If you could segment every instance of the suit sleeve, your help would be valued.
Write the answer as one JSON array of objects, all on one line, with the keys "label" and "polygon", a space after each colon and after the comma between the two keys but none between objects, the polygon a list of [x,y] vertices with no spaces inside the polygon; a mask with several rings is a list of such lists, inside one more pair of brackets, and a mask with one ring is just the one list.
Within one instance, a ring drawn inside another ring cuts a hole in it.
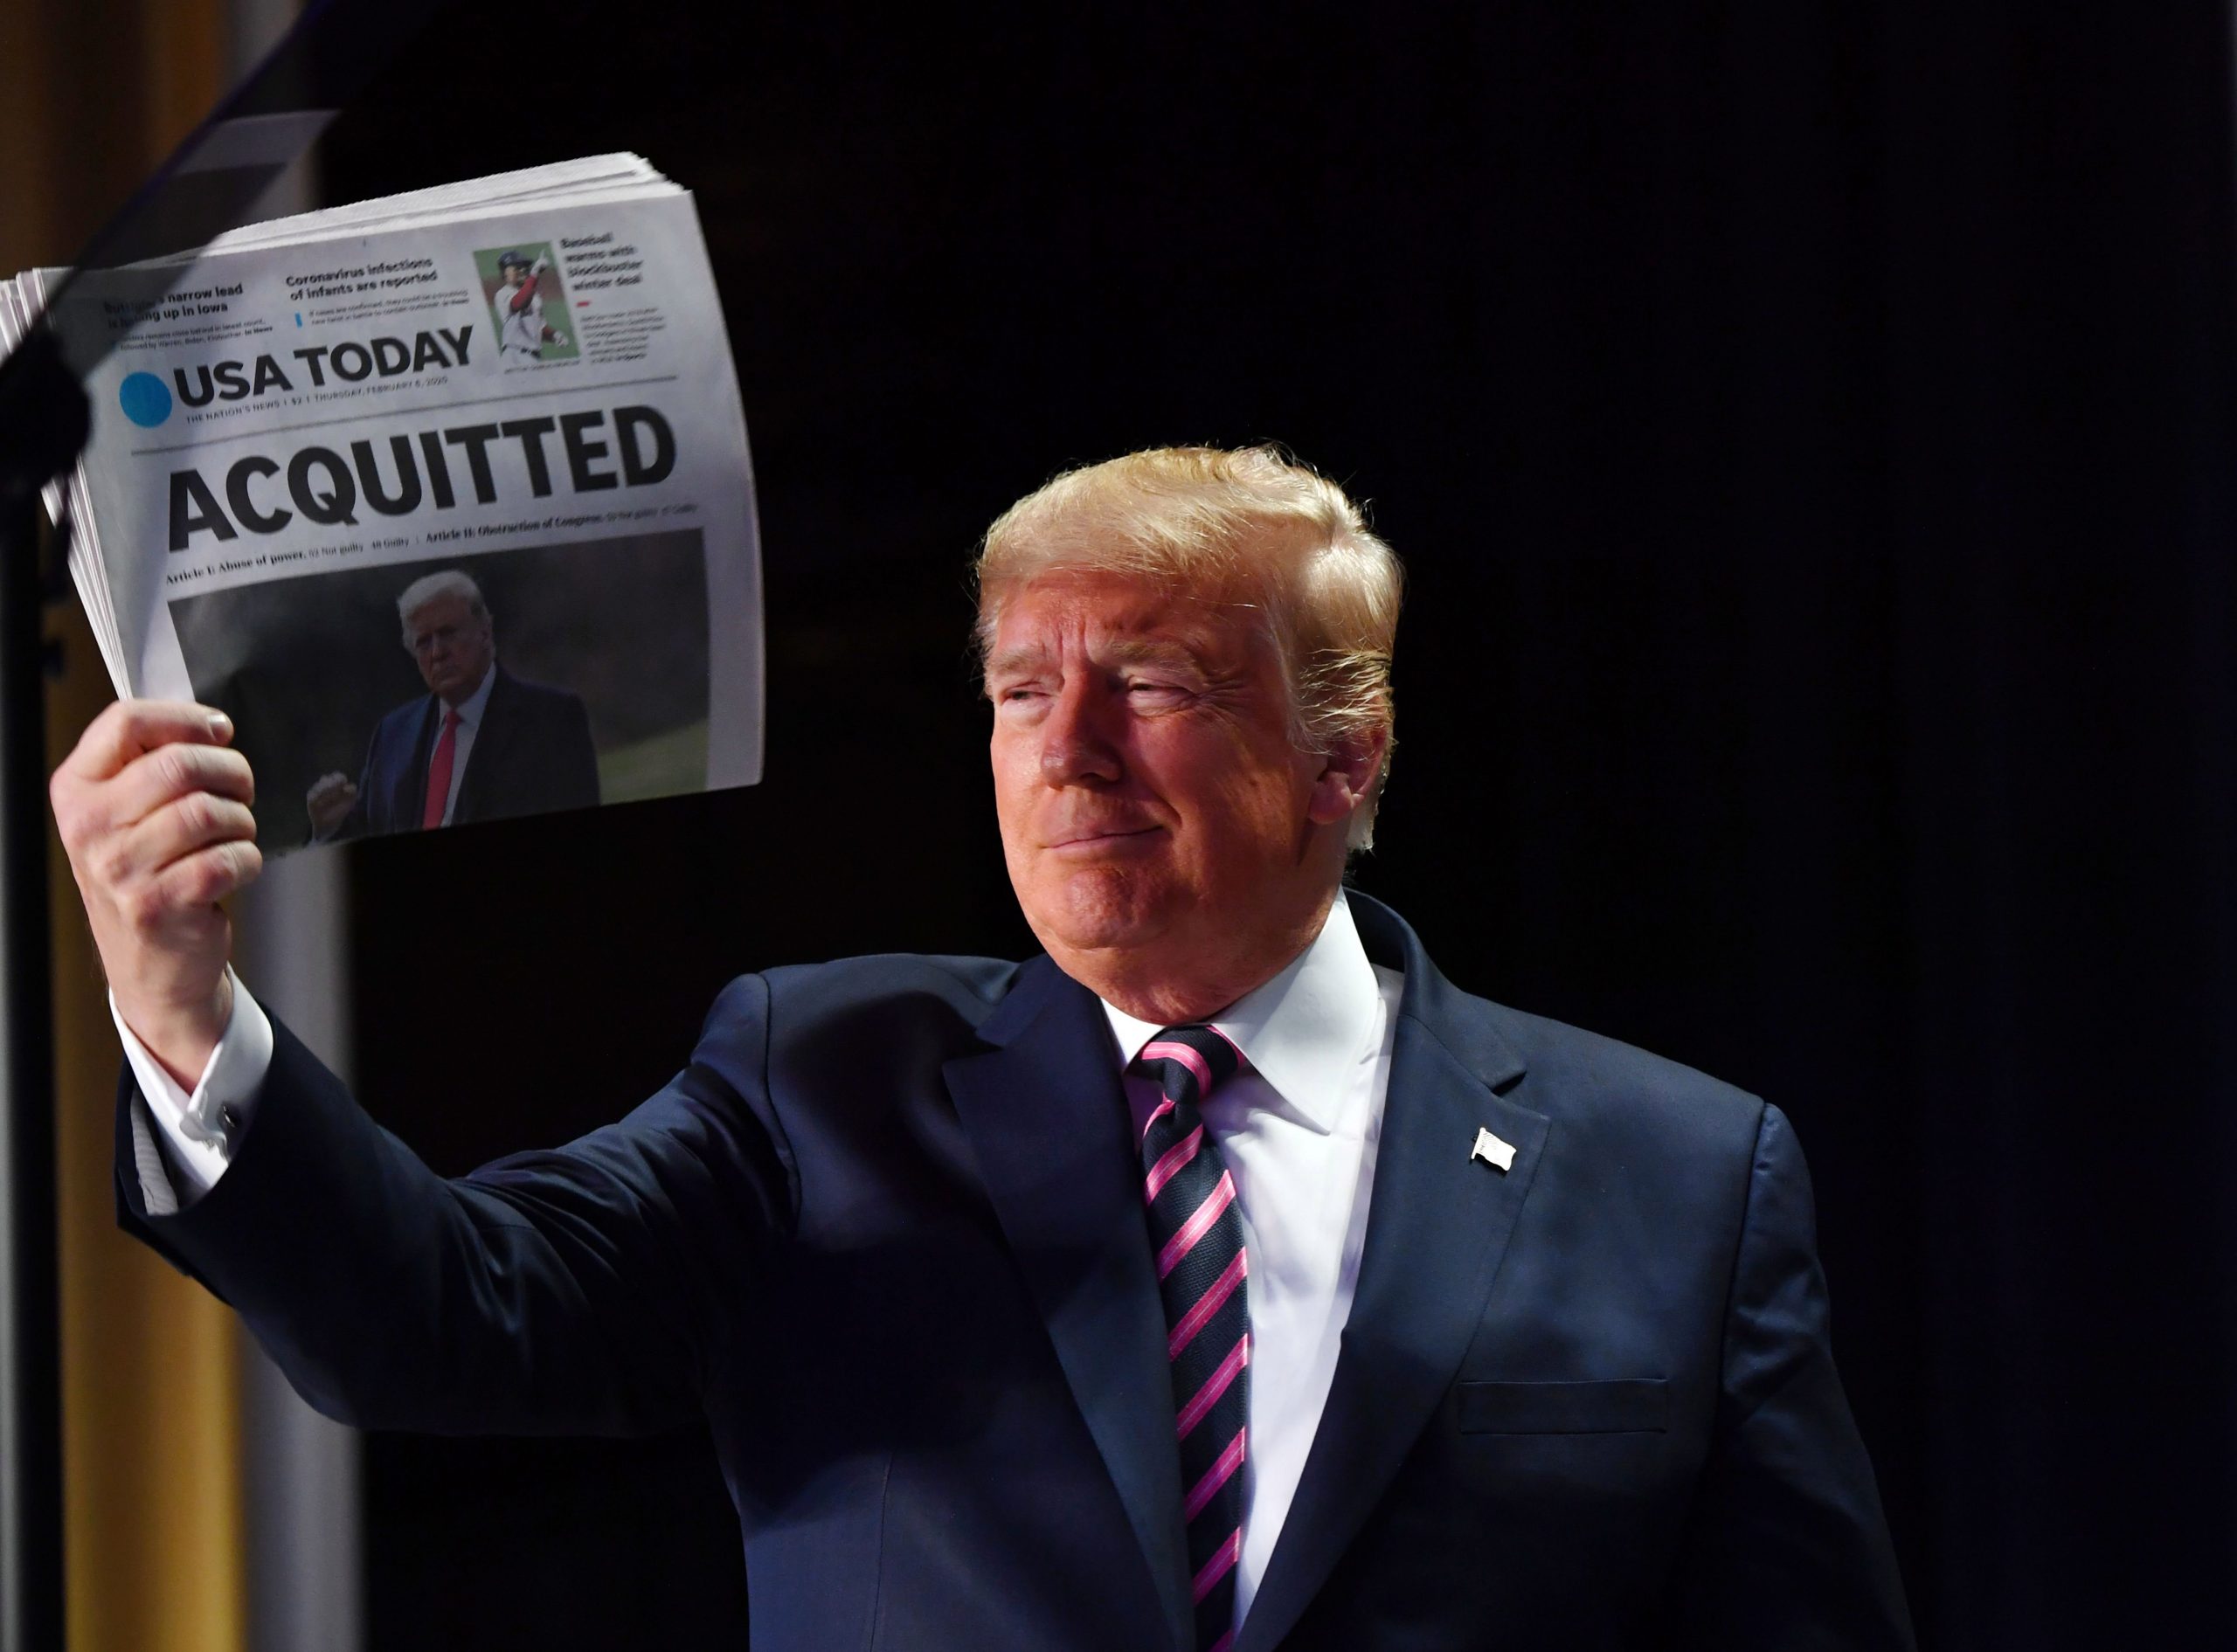
[{"label": "suit sleeve", "polygon": [[314,831],[310,842],[332,843],[356,839],[390,829],[385,823],[377,821],[374,811],[379,754],[386,718],[377,720],[368,742],[357,784],[357,795],[348,813],[331,833],[322,839]]},{"label": "suit sleeve", "polygon": [[1852,1418],[1831,1354],[1827,1290],[1816,1251],[1814,1209],[1808,1172],[1790,1125],[1776,1108],[1766,1108],[1760,1125],[1726,1317],[1719,1420],[1676,1582],[1679,1646],[1708,1652],[1910,1652],[1915,1642],[1870,1462]]},{"label": "suit sleeve", "polygon": [[359,1426],[448,1433],[637,1434],[682,1425],[698,1416],[703,1387],[759,1282],[781,1263],[798,1206],[790,1151],[765,1093],[767,990],[759,978],[742,978],[717,999],[690,1066],[620,1122],[556,1150],[516,1155],[447,1182],[361,1111],[341,1083],[280,1023],[254,1120],[225,1174],[195,1204],[172,1215],[149,1213],[130,1157],[130,1070],[121,1084],[117,1192],[121,1223],[231,1303],[305,1400],[329,1416]]},{"label": "suit sleeve", "polygon": [[371,742],[357,782],[357,794],[348,812],[330,833],[322,838],[313,830],[309,841],[319,843],[335,843],[366,836],[371,829],[369,810],[374,782],[374,755],[377,748],[378,728]]}]

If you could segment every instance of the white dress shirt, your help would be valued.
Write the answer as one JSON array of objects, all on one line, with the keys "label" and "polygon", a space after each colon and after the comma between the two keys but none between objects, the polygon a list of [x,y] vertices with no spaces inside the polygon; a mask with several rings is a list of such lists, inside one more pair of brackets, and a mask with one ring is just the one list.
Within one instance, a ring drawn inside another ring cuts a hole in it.
[{"label": "white dress shirt", "polygon": [[[1340,892],[1318,938],[1283,971],[1210,1021],[1234,1041],[1250,1065],[1215,1089],[1201,1111],[1234,1182],[1249,1262],[1246,1296],[1251,1338],[1242,1548],[1236,1568],[1236,1623],[1240,1625],[1257,1592],[1295,1493],[1331,1387],[1340,1343],[1355,1292],[1403,977],[1368,961]],[[1105,1003],[1123,1068],[1161,1029]],[[1138,1140],[1161,1095],[1154,1081],[1128,1073],[1125,1080]]]},{"label": "white dress shirt", "polygon": [[[1233,1180],[1250,1262],[1246,1294],[1251,1338],[1242,1550],[1236,1568],[1238,1625],[1254,1597],[1293,1498],[1324,1408],[1356,1288],[1403,977],[1369,962],[1340,891],[1316,941],[1280,972],[1211,1020],[1243,1054],[1249,1065],[1215,1091],[1201,1110]],[[135,1163],[149,1212],[164,1215],[191,1204],[216,1183],[248,1127],[274,1047],[267,1015],[236,977],[230,1021],[191,1095],[181,1089],[117,1016],[117,1029],[148,1109],[131,1109]],[[1122,1070],[1160,1028],[1104,1004]],[[1130,1074],[1124,1079],[1138,1139],[1160,1096],[1155,1082]]]},{"label": "white dress shirt", "polygon": [[[454,735],[454,757],[448,790],[441,817],[442,826],[452,824],[456,805],[463,786],[470,756],[494,682],[495,667],[494,660],[473,694],[454,709],[460,721]],[[450,708],[446,706],[438,710],[437,743],[440,743],[441,724]],[[429,766],[432,776],[434,750],[431,747]]]},{"label": "white dress shirt", "polygon": [[233,987],[229,1020],[191,1094],[182,1089],[126,1025],[111,994],[109,1007],[144,1106],[135,1102],[129,1110],[135,1163],[146,1206],[151,1214],[170,1215],[197,1200],[221,1176],[249,1120],[274,1051],[274,1037],[269,1019],[247,989],[228,971]]}]

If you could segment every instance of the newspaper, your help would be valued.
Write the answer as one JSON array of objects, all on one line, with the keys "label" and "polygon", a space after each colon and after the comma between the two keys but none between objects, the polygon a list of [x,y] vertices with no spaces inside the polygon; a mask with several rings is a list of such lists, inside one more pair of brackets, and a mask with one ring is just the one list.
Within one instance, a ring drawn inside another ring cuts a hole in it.
[{"label": "newspaper", "polygon": [[[755,502],[742,404],[710,264],[691,197],[635,156],[620,154],[512,173],[253,225],[165,264],[88,273],[56,321],[66,355],[100,361],[87,375],[93,435],[75,473],[48,488],[47,508],[72,523],[69,569],[119,694],[194,699],[227,711],[258,774],[260,841],[269,854],[304,844],[757,783],[763,748],[763,638]],[[0,286],[0,343],[11,348],[66,273],[36,269]]]}]

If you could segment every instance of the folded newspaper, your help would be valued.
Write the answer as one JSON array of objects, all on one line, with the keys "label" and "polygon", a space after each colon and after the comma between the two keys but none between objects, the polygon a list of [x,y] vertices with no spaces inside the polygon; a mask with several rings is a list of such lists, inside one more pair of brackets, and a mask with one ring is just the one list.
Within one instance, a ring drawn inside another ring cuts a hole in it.
[{"label": "folded newspaper", "polygon": [[[106,355],[89,376],[93,436],[76,473],[48,490],[47,508],[73,523],[68,566],[119,694],[200,700],[227,711],[258,775],[260,840],[268,854],[305,844],[755,783],[761,769],[763,650],[754,495],[741,401],[708,256],[690,196],[634,155],[551,165],[257,225],[160,264],[90,273],[56,321],[74,359]],[[11,347],[66,273],[36,269],[0,285],[0,345]]]}]

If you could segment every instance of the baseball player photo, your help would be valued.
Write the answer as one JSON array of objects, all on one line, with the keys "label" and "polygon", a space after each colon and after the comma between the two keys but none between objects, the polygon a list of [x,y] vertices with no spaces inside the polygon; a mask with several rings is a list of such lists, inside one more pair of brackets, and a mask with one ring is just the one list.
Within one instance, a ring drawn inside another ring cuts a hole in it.
[{"label": "baseball player photo", "polygon": [[567,327],[567,299],[551,259],[549,242],[528,246],[481,252],[475,254],[495,323],[501,363],[511,366],[573,359],[580,353]]}]

